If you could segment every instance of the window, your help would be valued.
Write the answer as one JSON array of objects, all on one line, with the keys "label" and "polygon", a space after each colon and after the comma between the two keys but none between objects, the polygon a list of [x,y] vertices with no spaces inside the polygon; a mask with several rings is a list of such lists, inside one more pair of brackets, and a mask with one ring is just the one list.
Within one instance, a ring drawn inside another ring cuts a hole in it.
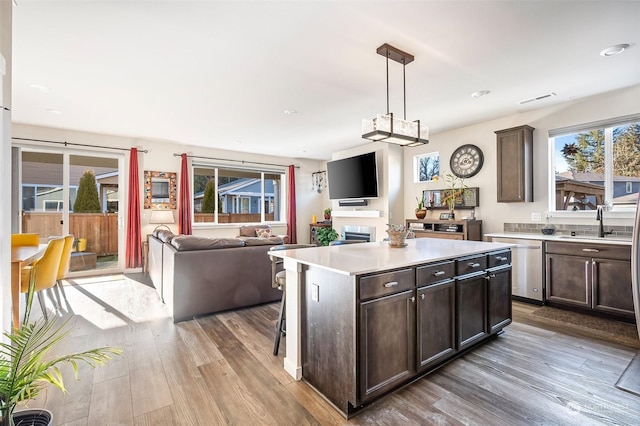
[{"label": "window", "polygon": [[284,171],[265,171],[194,164],[193,171],[193,199],[194,223],[245,223],[278,222],[283,220],[284,193],[283,186],[285,179]]},{"label": "window", "polygon": [[563,211],[576,211],[595,210],[598,205],[608,204],[614,207],[635,206],[640,186],[640,116],[634,116],[572,128],[550,131],[550,137],[554,169],[553,174],[555,194],[549,210]]},{"label": "window", "polygon": [[414,156],[414,183],[425,182],[429,182],[439,177],[439,153],[437,152],[430,153]]}]

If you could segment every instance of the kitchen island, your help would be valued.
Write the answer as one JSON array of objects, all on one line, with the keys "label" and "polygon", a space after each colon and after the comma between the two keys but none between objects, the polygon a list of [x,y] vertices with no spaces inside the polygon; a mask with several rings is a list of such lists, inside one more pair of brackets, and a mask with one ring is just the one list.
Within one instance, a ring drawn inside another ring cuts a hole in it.
[{"label": "kitchen island", "polygon": [[405,248],[390,247],[387,242],[378,242],[280,251],[272,253],[283,258],[287,276],[286,316],[287,322],[285,370],[296,379],[302,378],[316,389],[346,417],[353,415],[370,402],[429,372],[481,342],[495,335],[511,322],[511,259],[510,244],[432,239],[409,239]]}]

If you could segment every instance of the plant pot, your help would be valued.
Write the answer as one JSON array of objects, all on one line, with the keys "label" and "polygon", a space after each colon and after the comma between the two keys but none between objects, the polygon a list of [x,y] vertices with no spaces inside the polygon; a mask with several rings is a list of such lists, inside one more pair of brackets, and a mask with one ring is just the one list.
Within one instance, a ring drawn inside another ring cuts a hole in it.
[{"label": "plant pot", "polygon": [[392,247],[402,247],[406,246],[406,242],[405,241],[407,234],[408,231],[391,231],[387,230],[386,232],[388,233],[389,237],[389,245]]},{"label": "plant pot", "polygon": [[455,220],[455,214],[454,210],[450,210],[449,216],[449,220]]},{"label": "plant pot", "polygon": [[331,215],[330,214],[326,214],[325,212],[324,217],[325,220],[329,220],[331,219]]},{"label": "plant pot", "polygon": [[417,219],[423,219],[426,217],[427,211],[427,210],[423,208],[424,209],[417,209],[415,210],[415,214]]},{"label": "plant pot", "polygon": [[52,413],[48,410],[44,409],[29,409],[18,411],[13,413],[13,420],[15,426],[49,426],[53,425],[53,417]]}]

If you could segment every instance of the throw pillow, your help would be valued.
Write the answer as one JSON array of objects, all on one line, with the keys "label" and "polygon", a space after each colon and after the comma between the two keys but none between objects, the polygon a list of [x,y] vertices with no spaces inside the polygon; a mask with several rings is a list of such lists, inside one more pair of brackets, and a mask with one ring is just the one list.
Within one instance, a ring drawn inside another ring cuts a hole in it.
[{"label": "throw pillow", "polygon": [[264,228],[262,229],[256,229],[256,233],[259,238],[271,238],[271,229],[269,228]]}]

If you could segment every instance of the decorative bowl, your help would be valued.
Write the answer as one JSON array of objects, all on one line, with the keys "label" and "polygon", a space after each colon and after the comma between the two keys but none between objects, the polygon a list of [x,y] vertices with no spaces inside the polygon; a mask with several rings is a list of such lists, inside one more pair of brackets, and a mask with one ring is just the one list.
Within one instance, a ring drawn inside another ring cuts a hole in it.
[{"label": "decorative bowl", "polygon": [[553,235],[556,231],[556,229],[554,228],[541,228],[541,230],[542,234],[547,235]]}]

